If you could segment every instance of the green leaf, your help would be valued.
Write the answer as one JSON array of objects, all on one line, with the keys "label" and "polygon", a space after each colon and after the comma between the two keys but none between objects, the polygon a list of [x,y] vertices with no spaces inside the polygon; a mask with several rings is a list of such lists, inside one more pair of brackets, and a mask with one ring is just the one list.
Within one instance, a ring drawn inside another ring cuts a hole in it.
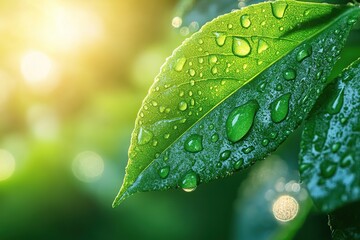
[{"label": "green leaf", "polygon": [[326,212],[331,211],[349,202],[360,200],[360,58],[348,68],[344,70],[341,76],[328,86],[316,106],[312,115],[306,122],[302,138],[300,158],[301,160],[300,171],[303,182],[306,184],[315,203],[322,211]]},{"label": "green leaf", "polygon": [[[183,43],[163,65],[140,109],[132,136],[126,175],[121,189],[115,201],[114,206],[130,195],[136,192],[175,188],[186,182],[186,191],[194,190],[199,183],[226,176],[237,170],[250,166],[258,159],[262,159],[270,152],[276,149],[299,124],[310,109],[325,85],[325,79],[329,74],[352,26],[360,11],[359,7],[305,3],[293,1],[280,1],[258,4],[222,16],[207,24],[197,33]],[[247,121],[246,126],[241,126],[237,121]],[[241,108],[245,113],[236,112]],[[238,129],[242,134],[234,134]],[[254,118],[252,122],[247,118]]]}]

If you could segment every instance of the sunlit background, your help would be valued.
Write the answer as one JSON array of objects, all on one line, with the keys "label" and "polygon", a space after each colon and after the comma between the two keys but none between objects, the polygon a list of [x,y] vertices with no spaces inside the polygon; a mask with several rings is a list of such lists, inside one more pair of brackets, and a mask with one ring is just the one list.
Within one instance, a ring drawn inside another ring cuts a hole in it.
[{"label": "sunlit background", "polygon": [[[0,239],[218,239],[271,239],[267,236],[287,234],[287,226],[293,222],[302,230],[296,236],[300,239],[307,237],[327,236],[326,216],[313,212],[307,217],[313,206],[301,184],[296,171],[299,133],[295,134],[273,157],[273,161],[260,162],[253,170],[202,186],[192,193],[185,193],[179,190],[135,195],[114,210],[111,204],[121,184],[126,164],[130,136],[138,108],[160,67],[172,50],[218,12],[213,7],[216,1],[210,1],[208,9],[203,7],[201,11],[190,11],[187,18],[182,17],[185,10],[189,11],[189,2],[193,2],[195,7],[204,5],[204,1],[191,1],[161,0],[153,1],[67,0],[15,0],[0,2],[0,208]],[[224,12],[247,5],[245,0],[226,5]],[[255,231],[263,231],[263,236],[252,236]],[[351,56],[354,46],[350,45],[347,55]]]}]

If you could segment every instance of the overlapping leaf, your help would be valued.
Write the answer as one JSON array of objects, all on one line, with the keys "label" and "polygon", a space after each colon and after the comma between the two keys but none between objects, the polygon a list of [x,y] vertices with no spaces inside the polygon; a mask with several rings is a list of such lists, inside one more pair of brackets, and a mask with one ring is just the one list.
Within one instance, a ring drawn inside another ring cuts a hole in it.
[{"label": "overlapping leaf", "polygon": [[114,205],[135,192],[166,189],[180,186],[187,191],[195,190],[197,184],[228,175],[235,171],[253,164],[256,160],[261,159],[276,148],[293,130],[299,124],[310,109],[325,85],[325,80],[336,60],[352,25],[359,16],[359,7],[305,3],[290,1],[278,1],[259,4],[222,16],[207,24],[198,32],[176,49],[171,57],[167,59],[143,103],[138,115],[129,150],[129,159],[124,182]]},{"label": "overlapping leaf", "polygon": [[330,85],[326,89],[310,118],[306,122],[302,140],[300,169],[302,178],[308,189],[314,201],[320,209],[326,212],[331,211],[347,203],[360,200],[360,59],[355,62],[348,69],[344,70],[343,74]]}]

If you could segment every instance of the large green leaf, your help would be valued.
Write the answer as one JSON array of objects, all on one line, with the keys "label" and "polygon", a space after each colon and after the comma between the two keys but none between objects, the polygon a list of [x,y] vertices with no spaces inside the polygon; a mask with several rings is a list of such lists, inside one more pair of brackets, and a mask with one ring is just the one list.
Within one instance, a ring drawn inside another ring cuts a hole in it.
[{"label": "large green leaf", "polygon": [[229,175],[236,170],[246,167],[263,158],[277,147],[298,125],[310,109],[323,88],[325,80],[337,58],[352,25],[359,16],[360,9],[356,6],[343,6],[285,1],[279,1],[259,4],[222,16],[207,24],[197,33],[187,40],[167,59],[144,101],[137,118],[129,152],[129,160],[123,185],[115,201],[114,206],[130,195],[136,192],[166,189],[180,186],[187,191],[194,190],[199,182],[207,182],[213,179]]},{"label": "large green leaf", "polygon": [[302,140],[301,153],[301,163],[300,168],[301,176],[308,189],[315,203],[321,210],[326,212],[331,211],[349,202],[360,200],[360,59],[342,73],[342,74],[335,82],[327,87],[323,95],[314,109],[314,113],[306,122]]}]

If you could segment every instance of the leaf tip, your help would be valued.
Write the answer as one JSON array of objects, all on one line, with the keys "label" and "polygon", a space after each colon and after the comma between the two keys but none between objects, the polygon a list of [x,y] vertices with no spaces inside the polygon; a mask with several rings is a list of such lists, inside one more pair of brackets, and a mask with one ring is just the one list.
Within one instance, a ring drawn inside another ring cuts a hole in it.
[{"label": "leaf tip", "polygon": [[128,192],[123,190],[123,188],[121,188],[119,192],[115,198],[112,204],[112,208],[114,208],[118,206],[128,197],[129,197],[130,193],[129,195]]}]

